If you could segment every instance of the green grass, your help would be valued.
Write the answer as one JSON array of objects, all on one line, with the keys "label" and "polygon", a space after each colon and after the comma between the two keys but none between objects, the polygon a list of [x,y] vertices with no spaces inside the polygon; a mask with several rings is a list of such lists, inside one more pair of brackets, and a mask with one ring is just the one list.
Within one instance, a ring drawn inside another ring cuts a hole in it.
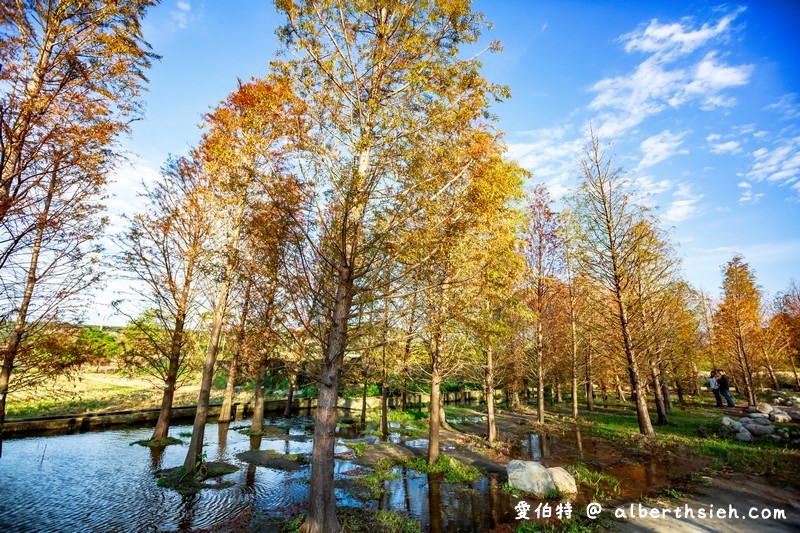
[{"label": "green grass", "polygon": [[392,460],[387,458],[380,461],[376,464],[372,472],[354,478],[354,481],[368,490],[370,499],[380,499],[384,491],[384,481],[399,478],[399,474],[391,472],[397,464]]},{"label": "green grass", "polygon": [[406,462],[405,467],[425,473],[434,474],[443,474],[445,483],[461,483],[474,481],[483,475],[481,471],[474,467],[463,463],[453,458],[441,454],[433,465],[428,465],[426,459],[422,457],[416,457]]},{"label": "green grass", "polygon": [[584,418],[589,421],[588,431],[599,437],[619,442],[634,453],[652,450],[658,447],[684,447],[697,456],[712,458],[712,468],[726,467],[739,471],[747,471],[757,473],[780,473],[800,481],[800,473],[797,468],[786,468],[789,460],[800,467],[800,451],[787,448],[786,443],[763,439],[748,443],[738,441],[723,430],[720,422],[723,412],[697,408],[686,410],[677,410],[669,416],[669,424],[654,426],[657,437],[657,441],[648,441],[640,436],[636,414],[631,407],[623,407],[608,413],[584,413]]},{"label": "green grass", "polygon": [[609,496],[620,492],[620,483],[618,479],[613,476],[600,472],[590,470],[584,465],[579,463],[567,468],[575,478],[577,484],[588,489],[591,494],[590,500],[606,500]]}]

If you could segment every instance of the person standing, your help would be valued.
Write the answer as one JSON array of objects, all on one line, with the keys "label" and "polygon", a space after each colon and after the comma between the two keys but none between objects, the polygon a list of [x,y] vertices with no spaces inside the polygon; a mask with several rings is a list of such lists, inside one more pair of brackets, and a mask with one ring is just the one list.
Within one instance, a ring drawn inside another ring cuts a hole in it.
[{"label": "person standing", "polygon": [[716,401],[716,407],[723,407],[722,400],[718,383],[716,377],[716,370],[712,370],[709,377],[709,385],[714,396]]},{"label": "person standing", "polygon": [[731,397],[729,387],[729,379],[725,372],[721,370],[716,370],[716,378],[717,384],[719,388],[719,392],[725,399],[727,403],[727,407],[735,407],[735,404]]}]

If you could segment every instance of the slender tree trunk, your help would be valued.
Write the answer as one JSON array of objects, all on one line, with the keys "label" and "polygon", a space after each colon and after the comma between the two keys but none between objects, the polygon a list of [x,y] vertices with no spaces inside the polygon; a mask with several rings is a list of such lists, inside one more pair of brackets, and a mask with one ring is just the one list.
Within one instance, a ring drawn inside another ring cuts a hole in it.
[{"label": "slender tree trunk", "polygon": [[11,374],[24,337],[28,328],[27,321],[29,308],[36,284],[39,280],[37,273],[39,259],[42,247],[44,232],[48,224],[49,212],[56,190],[59,169],[57,165],[53,170],[42,212],[40,213],[28,267],[25,287],[12,332],[6,344],[0,352],[2,359],[2,366],[0,370],[0,457],[2,457],[3,431],[6,412],[6,406]]},{"label": "slender tree trunk", "polygon": [[441,379],[439,366],[440,332],[440,326],[436,325],[432,345],[430,352],[431,362],[431,388],[430,401],[429,424],[429,444],[427,460],[429,465],[433,464],[437,461],[440,451],[439,433],[440,407],[440,389]]},{"label": "slender tree trunk", "polygon": [[292,413],[293,397],[297,379],[297,372],[292,372],[290,375],[290,383],[285,408],[283,414],[284,418],[290,418]]},{"label": "slender tree trunk", "polygon": [[798,375],[797,367],[795,361],[795,356],[791,355],[790,356],[789,358],[791,363],[792,369],[797,387],[800,387],[800,375]]},{"label": "slender tree trunk", "polygon": [[[234,275],[235,264],[233,254],[229,255],[225,270],[225,277],[220,285],[212,316],[212,325],[203,366],[201,384],[193,427],[192,436],[184,463],[185,475],[192,475],[195,471],[198,464],[202,462],[203,456],[202,452],[205,426],[207,420],[211,389],[223,324],[227,308],[230,285]],[[233,234],[228,244],[230,249],[237,250],[239,245],[239,239],[245,208],[245,198],[241,198],[237,210]]]},{"label": "slender tree trunk", "polygon": [[169,360],[168,371],[166,376],[159,415],[151,440],[161,440],[167,438],[171,422],[171,417],[173,402],[180,362],[180,353],[182,345],[183,320],[179,318],[176,324],[173,334],[173,338],[171,352]]},{"label": "slender tree trunk", "polygon": [[594,411],[594,386],[592,378],[592,354],[591,347],[589,344],[586,351],[585,370],[586,379],[585,388],[587,410],[591,412]]},{"label": "slender tree trunk", "polygon": [[773,388],[776,392],[781,390],[779,382],[775,373],[768,354],[762,343],[761,347],[762,353],[765,359],[766,366],[771,380],[773,384]]},{"label": "slender tree trunk", "polygon": [[348,332],[348,317],[350,313],[353,295],[353,283],[351,267],[342,258],[339,266],[338,285],[327,343],[319,390],[318,405],[315,417],[314,439],[312,451],[312,468],[310,481],[309,514],[301,529],[302,533],[337,533],[341,528],[336,511],[336,502],[334,490],[334,453],[337,412],[338,391]]},{"label": "slender tree trunk", "polygon": [[191,475],[202,460],[202,452],[205,427],[207,420],[210,395],[217,355],[225,313],[226,311],[230,277],[226,277],[221,285],[217,303],[214,310],[210,335],[205,359],[203,365],[203,372],[191,439],[184,465],[186,475]]},{"label": "slender tree trunk", "polygon": [[624,390],[622,386],[621,381],[618,375],[615,374],[615,386],[620,402],[626,402],[626,399]]},{"label": "slender tree trunk", "polygon": [[247,283],[245,290],[242,312],[236,338],[234,351],[231,358],[229,372],[218,422],[222,423],[231,421],[231,416],[232,402],[236,379],[238,378],[238,367],[245,335],[245,330],[247,317],[249,310],[251,283]]},{"label": "slender tree trunk", "polygon": [[494,443],[496,439],[496,428],[494,402],[494,376],[493,353],[491,346],[487,351],[486,378],[487,400],[487,413],[488,435],[488,442],[490,445]]},{"label": "slender tree trunk", "polygon": [[700,394],[700,390],[698,378],[699,372],[696,364],[693,360],[692,365],[692,393],[696,396]]},{"label": "slender tree trunk", "polygon": [[365,381],[362,388],[362,403],[361,408],[360,423],[362,427],[365,426],[366,422],[367,393],[368,385],[366,382],[366,375],[365,377]]},{"label": "slender tree trunk", "polygon": [[264,411],[264,389],[268,367],[268,357],[262,354],[256,371],[254,393],[254,407],[250,431],[254,433],[263,431]]},{"label": "slender tree trunk", "polygon": [[664,402],[658,369],[653,355],[650,350],[646,350],[646,356],[650,371],[651,378],[653,383],[653,393],[657,411],[658,419],[657,424],[662,425],[669,423]]},{"label": "slender tree trunk", "polygon": [[662,396],[664,400],[665,409],[668,415],[674,413],[674,409],[669,388],[669,377],[664,364],[661,352],[657,353],[657,361],[659,369],[660,380],[662,391]]}]

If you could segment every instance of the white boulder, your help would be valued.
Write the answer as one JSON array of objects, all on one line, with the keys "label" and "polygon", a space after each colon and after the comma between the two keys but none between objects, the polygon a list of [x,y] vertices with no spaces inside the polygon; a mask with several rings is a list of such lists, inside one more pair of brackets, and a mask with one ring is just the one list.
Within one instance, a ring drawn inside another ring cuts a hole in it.
[{"label": "white boulder", "polygon": [[573,476],[563,468],[559,467],[552,467],[547,469],[551,476],[556,487],[561,494],[577,494],[578,491],[576,482]]},{"label": "white boulder", "polygon": [[515,489],[530,493],[540,497],[544,497],[549,494],[555,492],[557,488],[550,472],[540,463],[532,461],[511,460],[507,466],[508,480],[509,486]]}]

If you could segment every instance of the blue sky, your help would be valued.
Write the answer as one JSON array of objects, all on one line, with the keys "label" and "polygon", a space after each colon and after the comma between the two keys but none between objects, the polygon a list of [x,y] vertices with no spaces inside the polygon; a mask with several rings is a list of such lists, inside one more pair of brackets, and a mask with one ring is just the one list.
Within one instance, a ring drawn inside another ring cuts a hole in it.
[{"label": "blue sky", "polygon": [[[800,61],[799,2],[770,0],[725,4],[712,2],[586,1],[479,1],[474,4],[495,27],[485,33],[483,45],[498,38],[505,51],[484,57],[486,78],[511,87],[512,98],[494,108],[509,147],[509,155],[533,172],[535,182],[545,181],[558,202],[576,182],[580,155],[592,122],[603,141],[613,143],[614,158],[645,196],[676,245],[690,283],[716,294],[721,283],[720,266],[740,252],[754,268],[760,283],[770,295],[785,289],[791,279],[800,279]],[[136,123],[125,145],[135,156],[117,174],[109,203],[113,232],[121,228],[117,214],[135,209],[139,181],[152,179],[169,153],[184,153],[197,139],[199,117],[236,87],[236,79],[264,75],[278,45],[273,29],[282,22],[270,1],[164,0],[145,20],[145,37],[163,58],[151,69],[146,119]],[[109,283],[108,301],[124,296],[120,283]],[[90,322],[120,323],[103,309]]]}]

